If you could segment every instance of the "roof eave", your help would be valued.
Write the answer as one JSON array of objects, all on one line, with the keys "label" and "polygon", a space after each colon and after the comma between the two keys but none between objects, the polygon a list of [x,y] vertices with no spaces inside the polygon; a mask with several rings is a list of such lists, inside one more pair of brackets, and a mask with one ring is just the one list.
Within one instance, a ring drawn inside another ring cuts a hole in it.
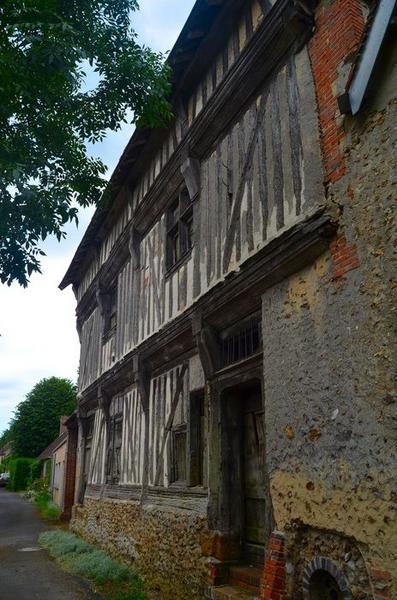
[{"label": "roof eave", "polygon": [[[183,47],[192,30],[199,31],[198,25],[203,16],[219,7],[219,12],[227,0],[213,0],[209,2],[205,0],[197,0],[178,38],[167,59],[167,63],[173,68],[173,75],[171,101],[183,77],[194,57],[203,37],[197,37],[196,48],[192,44],[193,53],[188,61],[180,63],[177,56],[183,51]],[[58,288],[63,290],[71,284],[75,283],[79,269],[85,261],[87,250],[92,247],[92,243],[95,239],[99,228],[109,212],[111,207],[111,201],[108,206],[97,208],[62,280]],[[135,147],[143,147],[148,140],[153,130],[146,128],[142,128],[134,131],[115,168],[104,193],[114,195],[125,181],[125,166],[127,162],[131,166],[130,156]],[[230,3],[239,4],[240,0],[229,0]],[[136,159],[140,154],[139,150]]]}]

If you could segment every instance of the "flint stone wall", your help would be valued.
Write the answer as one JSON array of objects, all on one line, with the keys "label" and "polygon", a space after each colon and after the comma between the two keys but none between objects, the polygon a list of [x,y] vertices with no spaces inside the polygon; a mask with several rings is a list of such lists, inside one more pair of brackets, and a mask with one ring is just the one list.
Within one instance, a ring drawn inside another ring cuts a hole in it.
[{"label": "flint stone wall", "polygon": [[114,557],[135,567],[145,580],[147,589],[158,593],[158,598],[178,600],[190,600],[203,598],[207,570],[206,566],[207,558],[203,553],[208,535],[205,516],[199,513],[172,507],[167,508],[150,505],[141,506],[138,501],[86,498],[84,506],[75,506],[70,528],[89,542],[97,545]]}]

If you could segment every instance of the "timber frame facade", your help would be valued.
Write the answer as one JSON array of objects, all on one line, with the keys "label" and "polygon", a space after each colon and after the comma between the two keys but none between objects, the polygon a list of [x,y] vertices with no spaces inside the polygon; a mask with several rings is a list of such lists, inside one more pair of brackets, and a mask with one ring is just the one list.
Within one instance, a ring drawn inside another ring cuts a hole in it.
[{"label": "timber frame facade", "polygon": [[[308,391],[304,383],[291,385],[292,366],[305,365],[308,340],[319,325],[308,326],[304,310],[312,309],[311,300],[301,304],[302,321],[293,320],[299,296],[291,282],[308,272],[318,274],[332,253],[339,225],[335,199],[330,199],[329,186],[336,182],[337,160],[324,160],[327,132],[321,107],[318,74],[313,62],[324,2],[310,0],[198,0],[168,59],[173,71],[171,102],[175,116],[167,129],[135,131],[109,183],[110,204],[96,212],[60,287],[72,284],[77,300],[77,326],[81,343],[78,420],[79,432],[74,528],[130,560],[136,560],[151,586],[160,590],[165,598],[218,598],[217,585],[240,584],[246,575],[232,571],[240,563],[254,565],[247,589],[259,589],[256,574],[273,550],[284,552],[284,539],[271,531],[298,527],[292,515],[287,519],[276,505],[282,496],[272,482],[292,468],[300,448],[288,459],[283,444],[296,444],[298,438],[288,420],[301,410],[297,402]],[[331,560],[311,565],[310,577],[322,568],[341,594],[347,581]],[[279,355],[284,339],[277,329],[283,321],[292,348]],[[160,582],[155,572],[173,577],[172,591]],[[278,295],[290,284],[282,312]],[[313,426],[309,433],[311,444],[322,436]],[[289,597],[302,598],[301,583]],[[314,483],[305,481],[301,486],[304,496]],[[279,598],[277,590],[262,598]],[[351,259],[348,271],[359,266]],[[167,560],[170,555],[177,556],[172,565]],[[294,346],[298,332],[303,341]],[[286,401],[286,386],[293,391]]]}]

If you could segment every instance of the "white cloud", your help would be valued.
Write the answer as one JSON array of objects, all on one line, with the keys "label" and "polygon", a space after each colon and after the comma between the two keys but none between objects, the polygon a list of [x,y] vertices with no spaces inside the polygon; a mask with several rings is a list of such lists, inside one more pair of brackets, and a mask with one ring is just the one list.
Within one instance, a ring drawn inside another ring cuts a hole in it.
[{"label": "white cloud", "polygon": [[[48,255],[42,262],[42,275],[34,274],[27,290],[15,284],[9,287],[0,284],[0,432],[6,427],[17,404],[41,378],[55,375],[75,380],[77,376],[79,345],[75,325],[75,299],[70,288],[62,292],[58,288],[93,212],[92,208],[80,211],[80,224],[78,232],[73,224],[68,227],[68,238],[59,244],[55,239],[48,239],[43,247]],[[194,0],[141,0],[141,11],[133,16],[133,25],[137,32],[140,41],[158,51],[170,51],[193,5]],[[132,125],[127,125],[118,132],[110,133],[103,143],[90,148],[93,155],[100,156],[112,173],[132,132]]]},{"label": "white cloud", "polygon": [[52,375],[76,379],[79,347],[74,322],[75,301],[71,290],[62,293],[57,287],[71,257],[68,255],[49,257],[43,260],[43,275],[33,275],[28,290],[24,290],[14,285],[9,288],[2,286],[0,290],[0,302],[1,308],[0,325],[0,430],[5,427],[12,410],[31,388],[41,379]]}]

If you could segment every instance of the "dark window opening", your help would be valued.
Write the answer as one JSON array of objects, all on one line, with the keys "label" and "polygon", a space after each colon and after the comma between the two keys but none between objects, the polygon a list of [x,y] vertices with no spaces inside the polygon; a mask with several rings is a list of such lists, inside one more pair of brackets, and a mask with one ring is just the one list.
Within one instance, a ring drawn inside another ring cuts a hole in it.
[{"label": "dark window opening", "polygon": [[122,430],[122,415],[118,414],[110,419],[108,426],[108,445],[106,465],[106,481],[110,484],[116,484],[120,482],[121,458]]},{"label": "dark window opening", "polygon": [[183,188],[178,195],[178,197],[170,207],[167,212],[167,269],[171,269],[176,264],[191,250],[193,243],[193,206],[187,189]]},{"label": "dark window opening", "polygon": [[115,334],[117,327],[117,284],[111,288],[111,289],[107,295],[107,303],[104,316],[104,333],[105,341],[107,340]]},{"label": "dark window opening", "polygon": [[341,600],[344,596],[339,587],[337,582],[331,574],[324,570],[318,570],[313,575],[310,582],[310,600]]},{"label": "dark window opening", "polygon": [[254,317],[224,333],[221,337],[222,366],[227,366],[235,362],[243,360],[259,351],[262,346],[262,335],[260,317]]},{"label": "dark window opening", "polygon": [[186,424],[175,426],[171,431],[171,483],[176,483],[185,484],[187,479],[187,431]]}]

